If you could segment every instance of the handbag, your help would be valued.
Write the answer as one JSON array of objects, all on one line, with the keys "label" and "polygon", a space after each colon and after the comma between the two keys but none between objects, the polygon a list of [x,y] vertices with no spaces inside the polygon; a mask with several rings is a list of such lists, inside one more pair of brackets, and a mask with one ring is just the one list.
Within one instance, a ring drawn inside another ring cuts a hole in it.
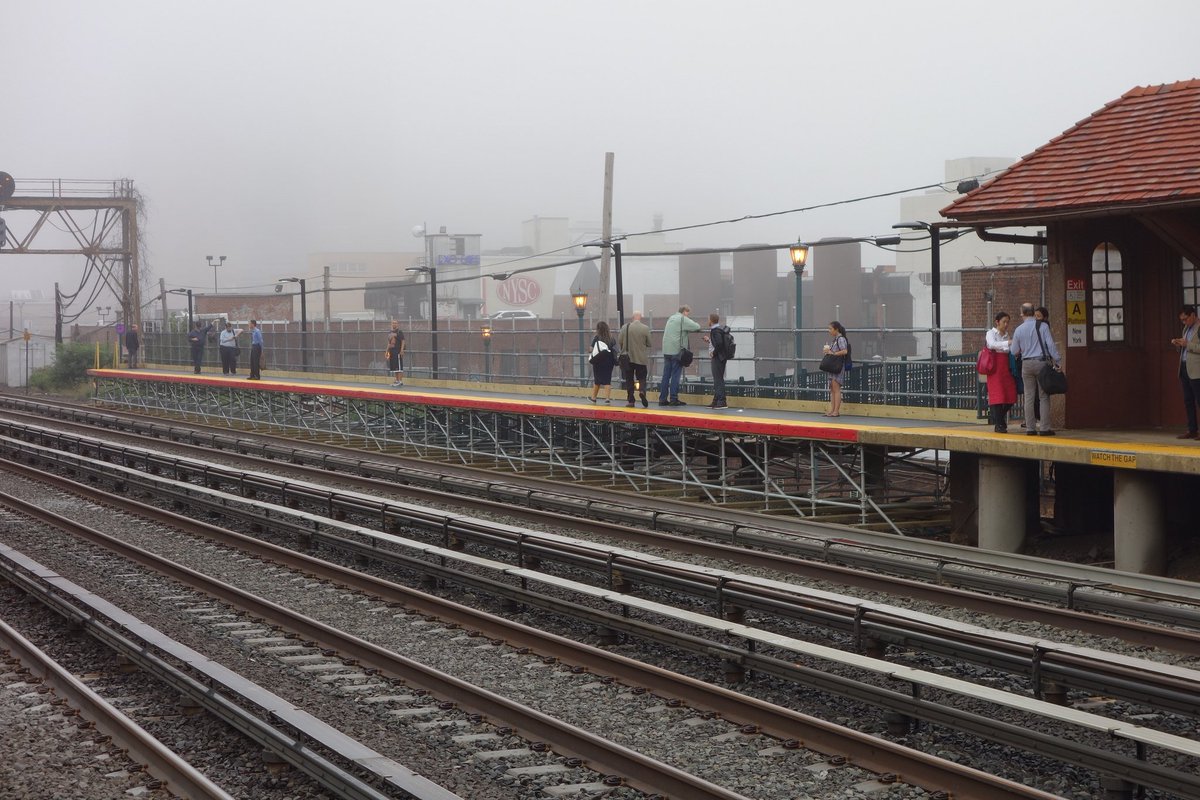
[{"label": "handbag", "polygon": [[[1068,389],[1067,377],[1057,365],[1047,361],[1037,375],[1037,383],[1047,395],[1065,394]],[[1035,327],[1044,358],[1049,356],[1040,332],[1040,326]]]},{"label": "handbag", "polygon": [[687,348],[682,348],[679,354],[679,361],[682,367],[686,368],[692,364],[694,359],[694,353]]},{"label": "handbag", "polygon": [[1046,363],[1037,375],[1038,384],[1047,395],[1065,394],[1068,389],[1067,377],[1058,367],[1050,363]]},{"label": "handbag", "polygon": [[994,356],[993,351],[985,347],[979,351],[977,358],[976,367],[977,373],[981,375],[989,375],[995,370]]},{"label": "handbag", "polygon": [[842,372],[844,365],[844,356],[833,354],[835,353],[825,353],[819,365],[819,370],[825,372],[832,374],[838,374]]}]

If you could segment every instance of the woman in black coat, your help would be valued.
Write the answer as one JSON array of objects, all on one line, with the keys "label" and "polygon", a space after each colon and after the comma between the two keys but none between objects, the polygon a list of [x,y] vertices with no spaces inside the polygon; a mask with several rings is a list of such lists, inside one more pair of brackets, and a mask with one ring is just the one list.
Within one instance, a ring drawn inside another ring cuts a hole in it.
[{"label": "woman in black coat", "polygon": [[604,404],[610,404],[611,394],[612,373],[616,360],[616,342],[612,336],[607,322],[601,320],[597,325],[596,331],[591,344],[590,357],[593,373],[593,385],[589,401],[596,404],[600,388],[604,387],[605,393]]}]

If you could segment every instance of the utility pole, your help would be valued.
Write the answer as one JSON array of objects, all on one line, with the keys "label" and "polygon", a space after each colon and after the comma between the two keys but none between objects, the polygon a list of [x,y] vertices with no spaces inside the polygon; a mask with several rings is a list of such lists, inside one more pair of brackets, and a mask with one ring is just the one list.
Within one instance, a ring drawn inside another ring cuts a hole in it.
[{"label": "utility pole", "polygon": [[168,332],[168,313],[165,283],[165,278],[159,278],[160,293],[161,315],[162,323],[161,332],[164,334]]},{"label": "utility pole", "polygon": [[324,317],[326,332],[328,330],[331,318],[331,267],[325,264],[324,269]]},{"label": "utility pole", "polygon": [[[611,241],[612,227],[612,202],[614,159],[614,153],[608,151],[605,155],[605,166],[601,238],[606,245]],[[609,288],[611,256],[610,247],[602,247],[599,289],[599,305],[597,309],[599,319],[608,321]]]}]

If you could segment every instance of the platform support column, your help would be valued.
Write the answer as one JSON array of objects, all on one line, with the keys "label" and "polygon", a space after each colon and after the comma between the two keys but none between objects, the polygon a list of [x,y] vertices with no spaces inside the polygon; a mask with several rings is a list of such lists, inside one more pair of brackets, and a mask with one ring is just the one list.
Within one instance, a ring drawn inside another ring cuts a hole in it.
[{"label": "platform support column", "polygon": [[978,543],[980,548],[1006,552],[1019,552],[1023,547],[1026,536],[1026,480],[1027,462],[1018,459],[987,456],[982,456],[979,462],[977,495],[978,499]]},{"label": "platform support column", "polygon": [[1127,470],[1113,470],[1114,505],[1113,509],[1115,566],[1117,570],[1164,576],[1167,564],[1167,542],[1164,503],[1158,484],[1161,480],[1161,475]]}]

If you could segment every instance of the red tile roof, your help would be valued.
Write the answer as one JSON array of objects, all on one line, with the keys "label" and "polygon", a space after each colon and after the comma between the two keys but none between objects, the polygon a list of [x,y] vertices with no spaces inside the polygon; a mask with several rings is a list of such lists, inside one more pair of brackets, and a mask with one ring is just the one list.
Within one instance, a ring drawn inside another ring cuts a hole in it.
[{"label": "red tile roof", "polygon": [[944,217],[965,222],[1024,220],[1031,222],[1106,211],[1171,206],[1200,205],[1200,79],[1169,84],[1135,88],[1045,144],[985,184],[941,210]]}]

